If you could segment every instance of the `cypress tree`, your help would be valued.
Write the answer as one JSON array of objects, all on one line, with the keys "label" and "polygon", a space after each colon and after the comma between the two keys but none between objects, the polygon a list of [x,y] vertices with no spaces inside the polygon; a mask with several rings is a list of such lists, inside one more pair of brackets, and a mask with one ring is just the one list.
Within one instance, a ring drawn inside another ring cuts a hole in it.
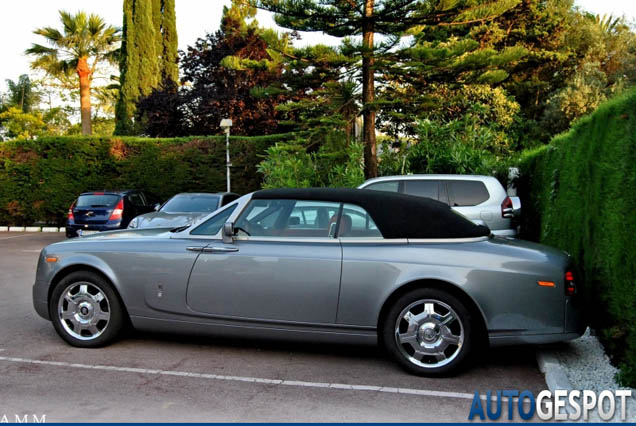
[{"label": "cypress tree", "polygon": [[132,134],[132,118],[134,111],[134,103],[139,96],[138,76],[139,64],[139,53],[135,46],[135,26],[133,22],[133,13],[135,0],[124,0],[122,39],[120,58],[120,87],[119,98],[116,107],[116,123],[115,134],[123,135]]},{"label": "cypress tree", "polygon": [[179,72],[177,63],[178,57],[178,39],[176,25],[175,4],[175,0],[162,0],[161,26],[162,42],[162,54],[161,73],[162,81],[168,80],[177,83],[179,79]]},{"label": "cypress tree", "polygon": [[123,38],[120,63],[120,93],[116,111],[116,117],[117,121],[115,133],[120,135],[135,134],[136,130],[133,121],[136,105],[140,97],[147,96],[158,87],[164,78],[168,78],[176,82],[178,78],[177,57],[177,43],[176,26],[173,0],[124,0]]}]

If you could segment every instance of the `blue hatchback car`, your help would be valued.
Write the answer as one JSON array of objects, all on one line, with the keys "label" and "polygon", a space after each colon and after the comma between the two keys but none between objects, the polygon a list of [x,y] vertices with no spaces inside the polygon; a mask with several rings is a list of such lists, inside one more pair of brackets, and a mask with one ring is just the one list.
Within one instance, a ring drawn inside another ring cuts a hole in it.
[{"label": "blue hatchback car", "polygon": [[82,193],[69,208],[66,227],[66,236],[70,238],[102,231],[125,229],[134,217],[152,211],[159,202],[154,196],[139,190],[125,190],[121,191],[98,191]]}]

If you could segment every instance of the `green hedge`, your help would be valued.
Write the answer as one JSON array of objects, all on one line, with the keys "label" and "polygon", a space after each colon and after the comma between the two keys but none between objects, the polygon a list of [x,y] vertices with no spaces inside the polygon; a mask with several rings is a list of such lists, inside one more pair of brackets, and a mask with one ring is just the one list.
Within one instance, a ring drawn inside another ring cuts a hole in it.
[{"label": "green hedge", "polygon": [[[165,139],[114,137],[46,137],[35,141],[20,140],[0,143],[0,224],[27,225],[41,221],[49,223],[63,224],[67,210],[74,199],[80,192],[103,189],[137,188],[147,190],[165,199],[176,193],[184,191],[224,191],[226,187],[225,180],[225,136]],[[276,142],[289,139],[287,135],[272,135],[261,137],[232,137],[230,143],[232,164],[232,190],[240,194],[261,188],[261,178],[255,169],[268,147]]]},{"label": "green hedge", "polygon": [[556,137],[548,146],[526,153],[521,162],[521,175],[518,188],[524,200],[524,236],[566,250],[573,255],[584,273],[584,289],[586,293],[588,318],[597,330],[609,354],[621,369],[619,378],[625,385],[636,386],[636,90],[604,104],[593,114],[578,121],[568,133]]}]

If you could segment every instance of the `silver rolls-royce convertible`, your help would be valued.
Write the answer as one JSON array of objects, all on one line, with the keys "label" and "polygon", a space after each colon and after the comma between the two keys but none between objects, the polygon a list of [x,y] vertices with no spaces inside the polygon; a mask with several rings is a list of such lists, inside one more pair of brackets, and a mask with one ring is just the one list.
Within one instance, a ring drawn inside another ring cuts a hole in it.
[{"label": "silver rolls-royce convertible", "polygon": [[555,342],[576,338],[584,331],[572,262],[565,252],[536,244],[492,236],[487,228],[474,224],[438,201],[396,193],[348,189],[284,189],[258,191],[241,197],[188,227],[113,231],[52,244],[41,251],[33,293],[34,306],[39,315],[50,320],[61,337],[75,347],[98,347],[113,341],[127,323],[138,330],[353,343],[380,343],[401,366],[417,374],[436,375],[448,373],[470,358],[471,350],[484,341],[494,345]]}]

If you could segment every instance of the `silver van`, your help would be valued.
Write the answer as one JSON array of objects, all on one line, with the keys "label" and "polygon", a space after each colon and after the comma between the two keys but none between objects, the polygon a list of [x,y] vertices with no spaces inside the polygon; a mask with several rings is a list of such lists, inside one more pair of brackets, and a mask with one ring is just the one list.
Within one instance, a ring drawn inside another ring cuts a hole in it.
[{"label": "silver van", "polygon": [[387,176],[368,180],[357,188],[395,192],[430,198],[446,203],[455,210],[476,223],[488,226],[494,235],[514,237],[518,234],[513,218],[521,213],[521,204],[519,198],[515,196],[509,196],[501,184],[495,177],[475,175],[408,175],[404,176]]}]

